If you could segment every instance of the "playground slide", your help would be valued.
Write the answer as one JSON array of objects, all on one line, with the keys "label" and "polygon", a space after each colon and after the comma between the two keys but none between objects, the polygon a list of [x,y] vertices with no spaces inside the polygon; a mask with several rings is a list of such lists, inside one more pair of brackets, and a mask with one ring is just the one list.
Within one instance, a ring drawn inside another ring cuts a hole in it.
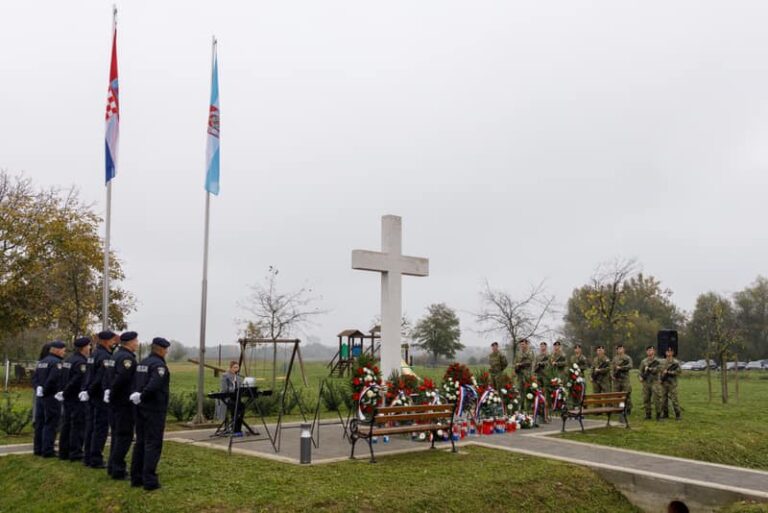
[{"label": "playground slide", "polygon": [[405,375],[410,375],[415,376],[415,377],[420,379],[413,371],[411,367],[404,361],[406,360],[401,359],[401,373]]}]

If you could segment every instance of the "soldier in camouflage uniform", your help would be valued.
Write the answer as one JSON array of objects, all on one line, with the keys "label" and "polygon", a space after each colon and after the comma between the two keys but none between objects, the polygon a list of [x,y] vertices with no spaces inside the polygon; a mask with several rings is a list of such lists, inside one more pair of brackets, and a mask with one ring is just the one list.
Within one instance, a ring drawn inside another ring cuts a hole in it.
[{"label": "soldier in camouflage uniform", "polygon": [[677,378],[681,371],[679,362],[675,357],[673,348],[669,347],[666,350],[666,359],[661,362],[659,374],[662,396],[661,400],[662,412],[662,418],[668,418],[668,403],[671,402],[675,413],[676,420],[681,420],[681,410],[679,405],[677,389]]},{"label": "soldier in camouflage uniform", "polygon": [[557,377],[564,381],[567,369],[567,360],[561,346],[561,341],[558,340],[553,343],[553,351],[550,356],[549,365],[554,373],[553,377]]},{"label": "soldier in camouflage uniform", "polygon": [[660,368],[660,360],[656,358],[654,346],[650,345],[646,347],[646,358],[641,361],[639,371],[639,378],[643,386],[643,402],[645,413],[645,420],[651,420],[651,400],[652,398],[657,420],[661,415],[660,403],[660,386],[658,377]]},{"label": "soldier in camouflage uniform", "polygon": [[518,382],[518,389],[520,393],[520,407],[521,411],[525,411],[528,405],[528,401],[526,397],[526,383],[530,378],[532,372],[533,358],[534,358],[527,339],[524,339],[519,342],[518,350],[515,361],[515,372]]},{"label": "soldier in camouflage uniform", "polygon": [[[616,349],[616,354],[613,359],[612,364],[613,392],[627,392],[626,407],[628,416],[631,412],[632,405],[631,398],[631,394],[630,371],[633,367],[633,363],[631,357],[625,353],[623,344],[617,344]],[[627,421],[622,418],[622,421]]]},{"label": "soldier in camouflage uniform", "polygon": [[534,356],[533,369],[536,375],[539,385],[543,386],[547,385],[549,381],[548,376],[548,371],[549,355],[547,351],[547,342],[541,342],[540,345],[539,352]]},{"label": "soldier in camouflage uniform", "polygon": [[498,342],[493,342],[491,345],[492,352],[489,356],[489,370],[493,383],[493,387],[497,390],[499,390],[502,375],[508,364],[507,358],[503,353],[499,351],[499,346]]},{"label": "soldier in camouflage uniform", "polygon": [[[582,345],[578,343],[574,345],[574,353],[570,356],[569,361],[570,368],[576,363],[584,376],[586,371],[589,366],[589,362],[586,356],[582,352]],[[586,387],[586,381],[585,384]]]},{"label": "soldier in camouflage uniform", "polygon": [[611,392],[610,373],[610,361],[606,355],[605,356],[604,346],[598,345],[596,348],[597,356],[593,359],[592,366],[592,373],[591,377],[593,385],[593,393],[604,393]]}]

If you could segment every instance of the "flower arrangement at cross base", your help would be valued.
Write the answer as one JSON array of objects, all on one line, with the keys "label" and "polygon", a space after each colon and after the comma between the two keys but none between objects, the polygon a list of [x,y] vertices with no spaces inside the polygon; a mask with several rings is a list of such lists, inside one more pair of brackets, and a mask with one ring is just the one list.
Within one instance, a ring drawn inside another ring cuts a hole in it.
[{"label": "flower arrangement at cross base", "polygon": [[432,379],[428,378],[424,378],[423,382],[417,387],[417,392],[418,394],[415,400],[416,404],[435,404],[439,403],[439,396],[436,385]]},{"label": "flower arrangement at cross base", "polygon": [[549,396],[551,408],[551,411],[559,411],[566,407],[566,395],[562,379],[555,377],[550,380],[549,387]]},{"label": "flower arrangement at cross base", "polygon": [[361,355],[356,361],[355,365],[352,370],[352,398],[358,405],[358,411],[359,415],[363,416],[373,411],[373,407],[378,404],[380,396],[380,390],[382,381],[380,371],[374,359],[367,355]]},{"label": "flower arrangement at cross base", "polygon": [[477,388],[478,401],[475,412],[475,420],[492,418],[504,415],[504,407],[500,395],[490,386],[479,385]]},{"label": "flower arrangement at cross base", "polygon": [[473,411],[472,405],[475,401],[477,396],[475,389],[477,383],[469,368],[462,364],[458,363],[452,363],[447,369],[443,377],[443,382],[441,386],[441,396],[446,402],[453,403],[457,403],[456,415],[460,416],[466,411]]},{"label": "flower arrangement at cross base", "polygon": [[539,416],[546,420],[547,415],[547,410],[546,399],[537,380],[535,375],[532,375],[525,383],[525,390],[526,398],[532,406],[532,410],[534,422],[537,426],[536,421]]},{"label": "flower arrangement at cross base", "polygon": [[387,382],[386,402],[393,406],[404,406],[413,404],[412,397],[418,386],[418,378],[412,375],[406,374],[402,374],[397,371],[393,371]]},{"label": "flower arrangement at cross base", "polygon": [[575,362],[568,370],[566,378],[565,387],[568,392],[568,396],[573,404],[580,404],[586,391],[584,378],[582,369]]},{"label": "flower arrangement at cross base", "polygon": [[523,429],[532,429],[535,425],[534,419],[532,416],[522,413],[516,413],[513,418],[517,424],[518,428]]},{"label": "flower arrangement at cross base", "polygon": [[520,407],[519,392],[511,377],[506,374],[503,374],[499,383],[499,394],[504,403],[507,414],[511,414],[518,411]]}]

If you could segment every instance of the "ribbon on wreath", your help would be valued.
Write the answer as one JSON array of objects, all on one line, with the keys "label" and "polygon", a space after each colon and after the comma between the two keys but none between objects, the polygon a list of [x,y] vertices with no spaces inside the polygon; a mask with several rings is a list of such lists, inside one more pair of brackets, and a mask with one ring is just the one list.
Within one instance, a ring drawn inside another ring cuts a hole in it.
[{"label": "ribbon on wreath", "polygon": [[364,387],[360,393],[360,396],[358,400],[358,418],[361,420],[365,420],[365,416],[363,412],[363,401],[366,396],[367,398],[367,392],[372,391],[374,395],[372,396],[374,397],[378,396],[379,392],[379,384],[373,383]]},{"label": "ribbon on wreath", "polygon": [[543,407],[544,419],[547,415],[547,407],[546,400],[542,393],[541,393],[540,389],[536,389],[533,393],[534,397],[533,400],[534,404],[533,411],[533,418],[535,423],[538,416],[540,407]]},{"label": "ribbon on wreath", "polygon": [[564,390],[562,386],[558,386],[552,393],[552,410],[557,411],[563,408],[565,404],[565,394]]},{"label": "ribbon on wreath", "polygon": [[474,388],[469,385],[463,385],[459,387],[459,398],[457,411],[456,415],[460,417],[462,415],[465,405],[465,401],[469,395],[477,399],[477,393]]}]

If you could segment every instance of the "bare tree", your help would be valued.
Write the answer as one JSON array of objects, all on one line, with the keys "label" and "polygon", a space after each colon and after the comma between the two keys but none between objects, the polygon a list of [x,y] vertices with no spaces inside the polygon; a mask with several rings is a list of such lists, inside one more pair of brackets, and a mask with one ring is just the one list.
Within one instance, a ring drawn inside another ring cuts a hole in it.
[{"label": "bare tree", "polygon": [[[274,341],[287,337],[297,330],[312,323],[313,317],[327,312],[312,305],[322,298],[313,294],[312,289],[305,287],[293,291],[283,292],[279,291],[277,285],[277,278],[279,271],[276,267],[270,266],[263,283],[251,286],[251,295],[239,306],[251,314],[252,318],[246,321],[246,335],[256,333]],[[277,342],[273,342],[273,386],[274,388],[275,372],[277,361]]]},{"label": "bare tree", "polygon": [[554,296],[547,294],[544,282],[532,287],[522,299],[514,299],[511,294],[505,291],[493,289],[486,280],[481,294],[482,310],[474,315],[478,323],[482,326],[481,333],[502,333],[507,339],[512,348],[512,357],[516,357],[517,344],[520,340],[540,338],[550,331],[543,322],[547,315],[552,313],[554,306]]}]

